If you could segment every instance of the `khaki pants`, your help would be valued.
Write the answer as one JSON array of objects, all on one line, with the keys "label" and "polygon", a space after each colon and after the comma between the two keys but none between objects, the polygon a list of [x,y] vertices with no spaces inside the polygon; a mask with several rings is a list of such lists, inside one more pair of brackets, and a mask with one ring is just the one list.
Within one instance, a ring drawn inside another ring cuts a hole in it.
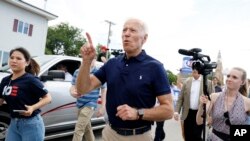
[{"label": "khaki pants", "polygon": [[78,110],[78,120],[75,126],[74,134],[73,136],[73,140],[71,141],[82,141],[83,135],[85,139],[87,141],[95,141],[95,138],[92,130],[91,123],[91,118],[94,112],[94,109],[91,107],[84,107]]},{"label": "khaki pants", "polygon": [[103,141],[153,141],[153,136],[152,138],[151,130],[148,131],[142,134],[136,135],[126,136],[120,135],[110,127],[111,126],[107,124],[104,129],[103,128],[102,135]]}]

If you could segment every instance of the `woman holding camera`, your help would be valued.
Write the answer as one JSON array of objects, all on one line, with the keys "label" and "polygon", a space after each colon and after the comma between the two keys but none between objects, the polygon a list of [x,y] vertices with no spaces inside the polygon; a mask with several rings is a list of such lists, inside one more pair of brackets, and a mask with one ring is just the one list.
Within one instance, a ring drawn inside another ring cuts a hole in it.
[{"label": "woman holding camera", "polygon": [[227,76],[226,85],[226,90],[222,92],[218,93],[213,93],[209,96],[211,97],[211,101],[208,101],[208,100],[207,96],[201,96],[200,99],[200,103],[196,118],[197,124],[201,125],[203,123],[203,119],[201,115],[203,114],[203,104],[206,104],[207,108],[207,113],[211,116],[212,120],[212,127],[213,129],[211,135],[210,133],[208,139],[211,141],[226,141],[230,140],[230,126],[233,125],[241,125],[246,124],[247,116],[247,115],[250,111],[250,99],[246,97],[247,95],[247,84],[246,80],[247,76],[246,71],[241,68],[236,67],[232,69],[231,70]]}]

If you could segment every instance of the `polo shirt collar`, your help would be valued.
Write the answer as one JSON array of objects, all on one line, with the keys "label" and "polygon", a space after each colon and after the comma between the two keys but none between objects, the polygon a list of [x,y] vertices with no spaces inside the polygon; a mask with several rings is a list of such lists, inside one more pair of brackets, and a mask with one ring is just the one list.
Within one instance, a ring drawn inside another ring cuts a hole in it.
[{"label": "polo shirt collar", "polygon": [[[140,54],[135,57],[130,58],[129,60],[132,59],[139,60],[137,61],[142,61],[146,58],[147,54],[146,54],[145,50],[142,50]],[[127,60],[127,57],[125,53],[124,54],[124,58],[123,56],[124,60]]]}]

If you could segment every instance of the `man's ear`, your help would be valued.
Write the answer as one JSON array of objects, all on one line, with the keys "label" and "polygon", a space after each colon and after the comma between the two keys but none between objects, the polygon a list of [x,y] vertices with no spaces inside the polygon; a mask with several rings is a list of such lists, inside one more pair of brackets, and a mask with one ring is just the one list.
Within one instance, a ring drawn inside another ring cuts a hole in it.
[{"label": "man's ear", "polygon": [[148,35],[149,34],[145,34],[143,38],[143,44],[147,41]]}]

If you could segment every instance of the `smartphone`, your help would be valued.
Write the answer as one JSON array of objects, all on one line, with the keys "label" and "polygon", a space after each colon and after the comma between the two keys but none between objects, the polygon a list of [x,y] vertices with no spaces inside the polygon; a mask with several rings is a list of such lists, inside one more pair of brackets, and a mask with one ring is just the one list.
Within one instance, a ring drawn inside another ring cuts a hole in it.
[{"label": "smartphone", "polygon": [[13,110],[13,112],[17,112],[21,113],[27,111],[25,110]]}]

